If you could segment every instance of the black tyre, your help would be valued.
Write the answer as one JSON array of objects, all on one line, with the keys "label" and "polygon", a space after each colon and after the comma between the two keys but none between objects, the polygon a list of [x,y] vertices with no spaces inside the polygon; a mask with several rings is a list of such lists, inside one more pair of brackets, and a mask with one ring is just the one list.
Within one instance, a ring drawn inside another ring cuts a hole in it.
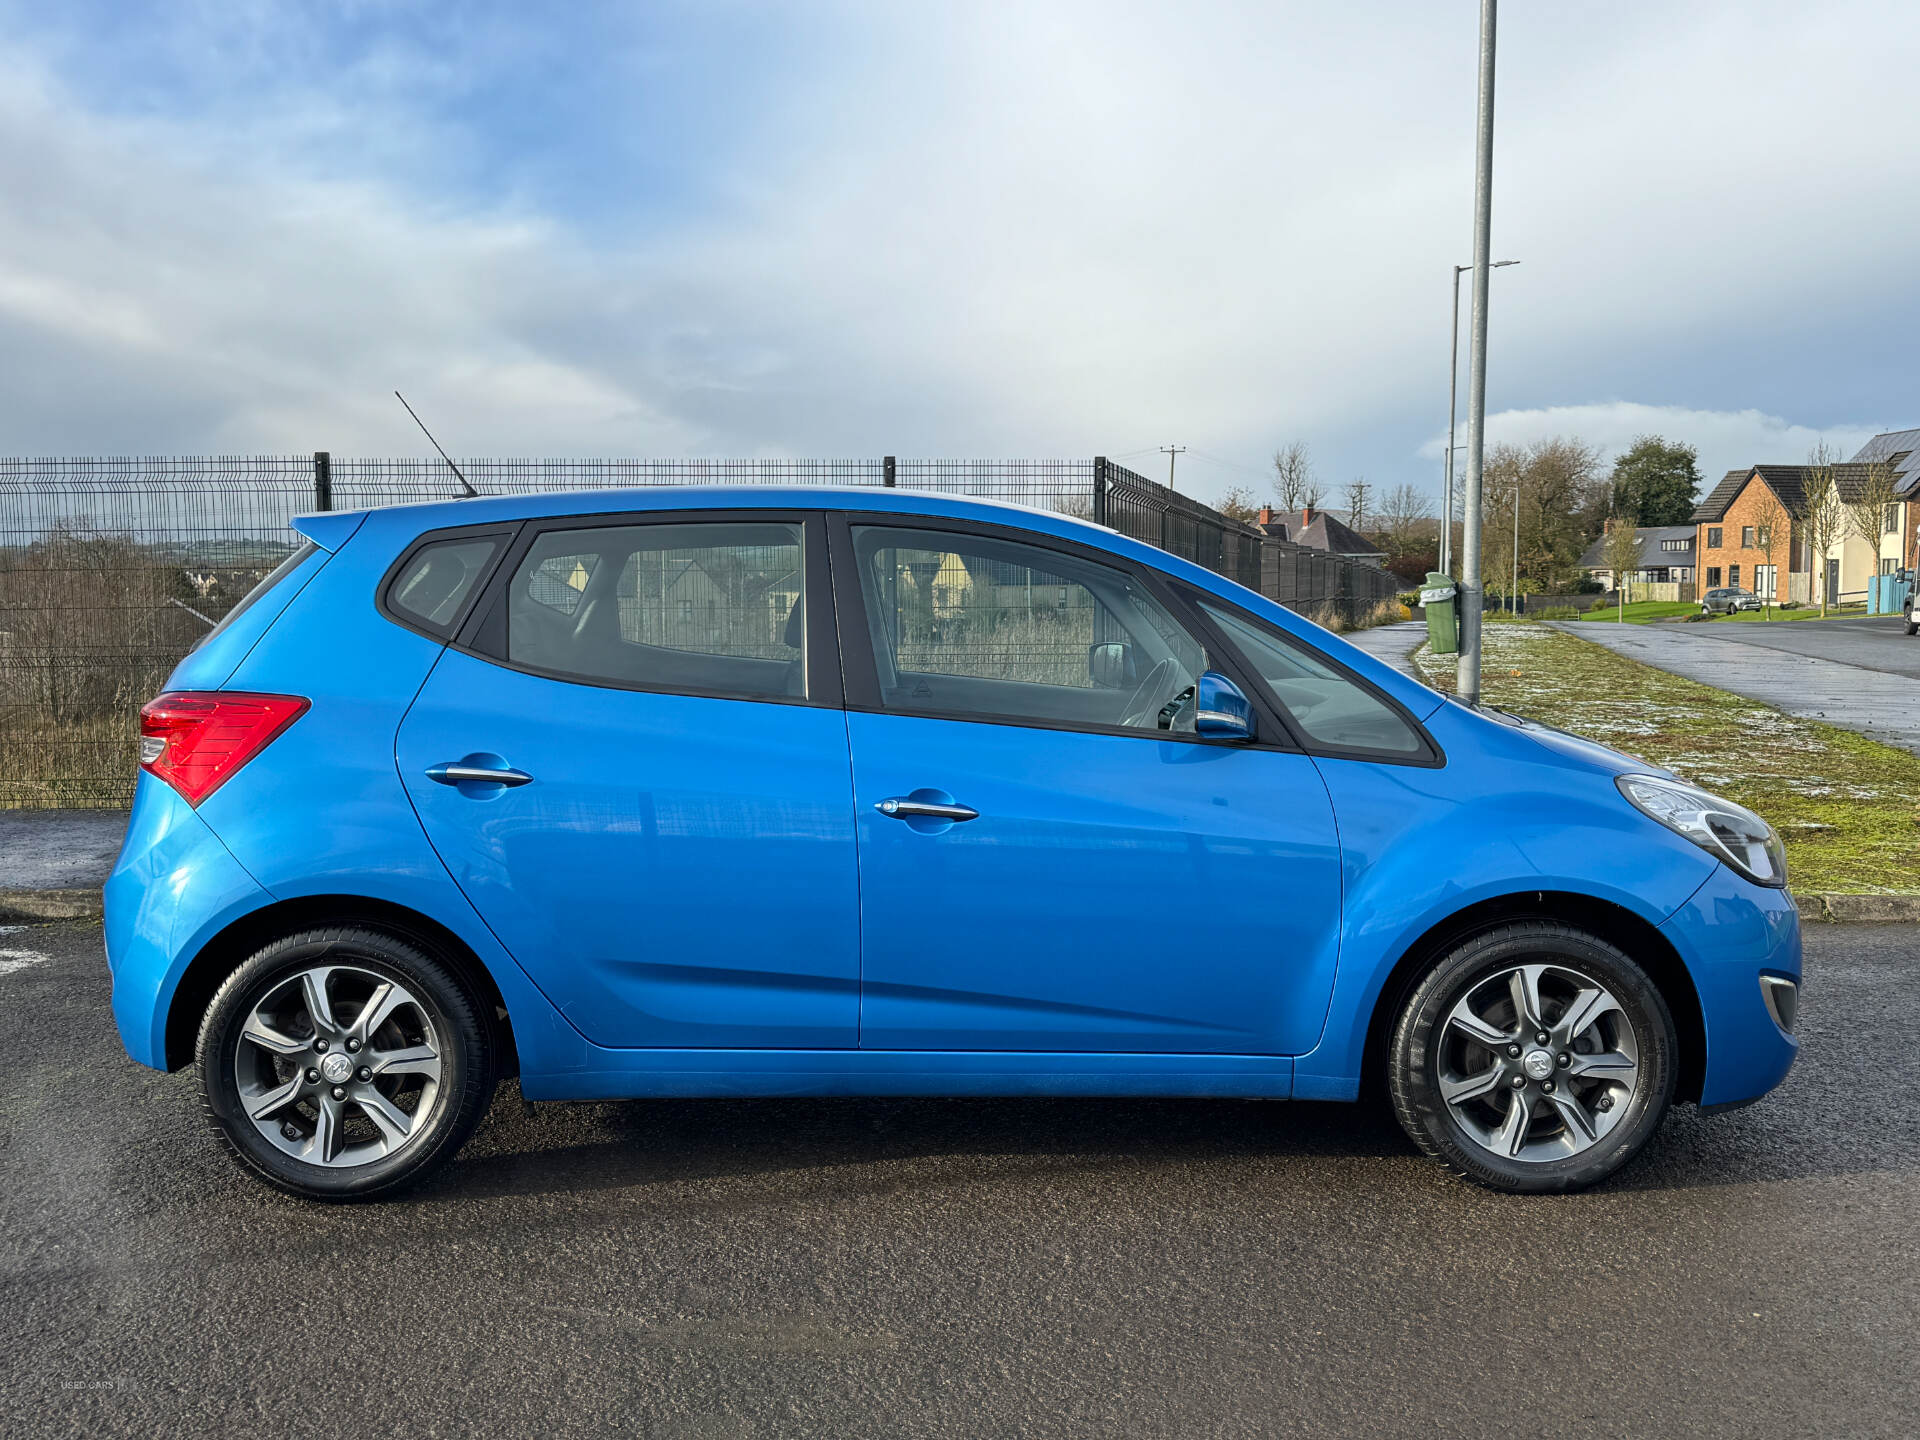
[{"label": "black tyre", "polygon": [[1419,1147],[1464,1177],[1495,1190],[1520,1193],[1573,1191],[1595,1184],[1627,1165],[1659,1127],[1670,1102],[1677,1065],[1677,1042],[1669,1009],[1646,973],[1619,949],[1575,928],[1527,921],[1475,936],[1444,957],[1416,986],[1397,1019],[1389,1054],[1389,1088],[1400,1123]]},{"label": "black tyre", "polygon": [[239,967],[218,990],[201,1025],[197,1046],[206,1114],[235,1160],[254,1175],[281,1190],[316,1200],[364,1199],[389,1195],[426,1177],[450,1160],[487,1112],[495,1084],[497,1064],[491,1027],[468,987],[446,966],[410,944],[371,930],[327,927],[296,934],[270,944]]},{"label": "black tyre", "polygon": [[1920,623],[1916,623],[1914,612],[1910,607],[1905,614],[1905,634],[1910,637],[1920,633]]}]

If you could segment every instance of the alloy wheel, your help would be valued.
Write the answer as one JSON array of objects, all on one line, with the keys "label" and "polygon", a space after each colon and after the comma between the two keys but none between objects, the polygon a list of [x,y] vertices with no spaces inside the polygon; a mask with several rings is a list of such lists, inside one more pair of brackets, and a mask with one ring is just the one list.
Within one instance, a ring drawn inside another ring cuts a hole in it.
[{"label": "alloy wheel", "polygon": [[440,1089],[443,1046],[433,1012],[401,983],[353,965],[318,965],[294,973],[275,983],[249,1012],[232,1054],[234,1079],[243,1109],[259,1133],[284,1154],[308,1164],[340,1168],[365,1165],[398,1153],[422,1133]]},{"label": "alloy wheel", "polygon": [[1608,988],[1581,972],[1562,965],[1533,963],[1505,967],[1474,983],[1449,1011],[1438,1038],[1435,1072],[1441,1097],[1460,1131],[1479,1148],[1503,1159],[1530,1162],[1562,1160],[1594,1147],[1628,1113],[1640,1079],[1640,1044],[1625,1009]]}]

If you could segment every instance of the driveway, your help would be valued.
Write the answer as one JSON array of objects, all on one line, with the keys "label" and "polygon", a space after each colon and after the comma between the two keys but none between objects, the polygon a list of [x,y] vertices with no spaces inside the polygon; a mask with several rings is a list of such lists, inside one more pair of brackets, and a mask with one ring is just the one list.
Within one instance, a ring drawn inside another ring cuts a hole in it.
[{"label": "driveway", "polygon": [[1567,633],[1604,645],[1645,663],[1755,700],[1799,717],[1820,720],[1920,754],[1920,637],[1909,639],[1898,616],[1829,621],[1627,625],[1610,622],[1546,622]]},{"label": "driveway", "polygon": [[373,1207],[319,1207],[270,1194],[243,1178],[203,1131],[194,1075],[158,1076],[126,1061],[113,1034],[97,926],[55,925],[0,936],[0,1434],[670,1435],[674,1436],[1911,1435],[1920,1429],[1920,1253],[1913,1227],[1920,1199],[1920,939],[1910,927],[1811,927],[1802,1064],[1761,1104],[1716,1118],[1677,1112],[1640,1162],[1600,1192],[1535,1200],[1466,1187],[1417,1155],[1380,1109],[1236,1102],[813,1100],[525,1106],[509,1085],[463,1157],[424,1191]]}]

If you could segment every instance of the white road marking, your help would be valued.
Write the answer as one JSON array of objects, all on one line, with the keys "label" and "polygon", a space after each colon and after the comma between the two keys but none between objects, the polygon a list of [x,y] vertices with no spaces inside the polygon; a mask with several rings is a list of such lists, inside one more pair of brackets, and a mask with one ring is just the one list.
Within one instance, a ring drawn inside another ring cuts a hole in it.
[{"label": "white road marking", "polygon": [[51,957],[40,952],[25,949],[9,948],[0,948],[0,978],[34,965],[47,962]]}]

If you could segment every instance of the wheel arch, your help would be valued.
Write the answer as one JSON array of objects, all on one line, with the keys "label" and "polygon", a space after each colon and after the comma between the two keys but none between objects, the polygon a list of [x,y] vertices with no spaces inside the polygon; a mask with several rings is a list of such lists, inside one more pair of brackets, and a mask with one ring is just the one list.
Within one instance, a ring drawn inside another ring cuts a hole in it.
[{"label": "wheel arch", "polygon": [[392,902],[351,895],[315,895],[274,902],[235,919],[206,942],[184,970],[169,1003],[165,1033],[165,1067],[170,1073],[192,1063],[198,1028],[215,993],[226,978],[250,956],[281,937],[321,926],[354,925],[418,946],[452,968],[471,985],[494,1029],[503,1077],[519,1074],[519,1062],[511,1020],[502,992],[486,965],[456,933],[426,915]]},{"label": "wheel arch", "polygon": [[1706,1036],[1699,994],[1679,953],[1657,927],[1625,907],[1587,895],[1561,891],[1528,891],[1484,899],[1435,923],[1403,952],[1376,996],[1368,1024],[1361,1065],[1362,1093],[1385,1094],[1387,1053],[1393,1025],[1403,1001],[1433,965],[1464,940],[1512,922],[1547,921],[1581,929],[1619,948],[1644,968],[1666,1002],[1674,1023],[1680,1056],[1674,1099],[1697,1103],[1705,1080]]}]

